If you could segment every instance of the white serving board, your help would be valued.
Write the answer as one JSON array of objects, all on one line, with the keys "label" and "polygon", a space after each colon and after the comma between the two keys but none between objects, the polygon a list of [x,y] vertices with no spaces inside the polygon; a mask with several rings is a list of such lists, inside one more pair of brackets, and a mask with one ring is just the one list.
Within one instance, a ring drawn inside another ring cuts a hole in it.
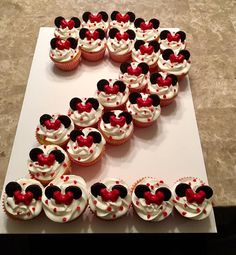
[{"label": "white serving board", "polygon": [[[95,182],[107,177],[117,177],[123,179],[130,185],[142,176],[150,176],[163,179],[167,184],[171,185],[181,177],[189,176],[198,177],[207,182],[207,178],[197,126],[188,76],[180,85],[180,92],[175,103],[163,109],[161,117],[157,125],[144,129],[136,128],[132,139],[124,145],[112,147],[107,145],[107,154],[102,161],[91,167],[73,169],[73,174],[80,175],[86,180],[88,187]],[[95,96],[96,82],[101,79],[118,78],[119,70],[119,64],[110,61],[108,57],[96,63],[89,63],[83,60],[77,70],[70,72],[63,72],[56,69],[49,58],[50,41],[53,36],[53,28],[45,28],[40,29],[24,100],[7,172],[4,187],[9,181],[28,176],[27,168],[28,152],[37,145],[35,138],[35,129],[41,115],[45,113],[67,113],[70,99],[76,96],[81,97]],[[20,221],[9,219],[1,208],[0,213],[0,233],[107,233],[111,232],[120,233],[132,233],[136,232],[143,233],[204,233],[216,232],[215,218],[213,212],[210,217],[202,221],[191,221],[180,216],[175,212],[169,217],[160,223],[149,223],[141,220],[130,210],[129,215],[115,221],[104,221],[97,218],[87,209],[83,216],[72,222],[64,224],[55,223],[46,218],[44,214],[35,219],[28,221]]]}]

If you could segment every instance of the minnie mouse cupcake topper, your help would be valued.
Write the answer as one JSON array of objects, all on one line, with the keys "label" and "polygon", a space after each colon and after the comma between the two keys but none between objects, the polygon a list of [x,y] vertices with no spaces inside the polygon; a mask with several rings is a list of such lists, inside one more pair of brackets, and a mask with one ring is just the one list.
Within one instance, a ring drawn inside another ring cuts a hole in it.
[{"label": "minnie mouse cupcake topper", "polygon": [[98,28],[103,30],[106,32],[108,28],[109,23],[108,21],[108,17],[109,19],[107,12],[103,11],[98,12],[96,13],[92,13],[87,11],[83,13],[82,18],[83,19],[82,26],[83,28],[87,28],[90,30],[94,30],[98,29]]},{"label": "minnie mouse cupcake topper", "polygon": [[110,29],[115,28],[122,30],[133,29],[133,23],[135,19],[135,14],[132,12],[121,13],[117,11],[113,11],[111,14],[111,16]]}]

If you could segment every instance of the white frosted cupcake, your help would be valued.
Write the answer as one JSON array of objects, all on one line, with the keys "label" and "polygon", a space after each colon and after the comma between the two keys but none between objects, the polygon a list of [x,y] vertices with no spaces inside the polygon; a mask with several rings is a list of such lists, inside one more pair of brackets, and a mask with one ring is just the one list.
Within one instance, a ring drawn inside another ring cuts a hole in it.
[{"label": "white frosted cupcake", "polygon": [[131,195],[129,191],[128,185],[122,180],[114,178],[110,178],[104,180],[100,182],[94,183],[91,187],[90,192],[89,205],[92,212],[98,217],[104,220],[114,220],[123,216],[127,214],[131,204]]},{"label": "white frosted cupcake", "polygon": [[43,207],[45,213],[48,218],[54,222],[63,223],[69,222],[78,218],[84,212],[87,207],[88,203],[88,196],[86,184],[83,178],[78,176],[72,175],[64,175],[52,181],[45,189],[42,197]]},{"label": "white frosted cupcake", "polygon": [[82,26],[83,28],[87,28],[90,30],[94,30],[98,29],[98,28],[103,30],[106,32],[108,28],[109,24],[108,19],[109,18],[107,13],[105,11],[101,11],[96,13],[92,13],[87,11],[83,13],[82,18],[83,19]]},{"label": "white frosted cupcake", "polygon": [[135,19],[135,14],[132,12],[121,13],[117,11],[113,11],[111,14],[111,19],[109,27],[110,29],[115,28],[119,29],[124,31],[128,29],[134,29],[134,27],[133,23]]}]

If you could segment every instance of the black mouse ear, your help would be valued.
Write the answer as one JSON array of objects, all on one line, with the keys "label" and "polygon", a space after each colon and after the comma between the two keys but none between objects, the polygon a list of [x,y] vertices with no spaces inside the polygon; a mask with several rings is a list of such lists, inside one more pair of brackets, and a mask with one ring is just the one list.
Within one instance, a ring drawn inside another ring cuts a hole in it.
[{"label": "black mouse ear", "polygon": [[127,72],[127,69],[130,65],[131,67],[131,64],[127,62],[123,62],[120,66],[120,70],[123,74]]},{"label": "black mouse ear", "polygon": [[169,60],[170,55],[175,53],[172,51],[174,50],[168,49],[167,49],[163,51],[162,56],[164,60]]},{"label": "black mouse ear", "polygon": [[152,41],[148,43],[150,44],[148,45],[150,45],[154,47],[154,52],[158,52],[160,48],[160,46],[158,42],[156,41]]},{"label": "black mouse ear", "polygon": [[127,187],[125,187],[122,185],[114,185],[112,188],[112,190],[118,190],[120,192],[120,196],[121,198],[125,198],[127,196],[128,192],[126,188]]},{"label": "black mouse ear", "polygon": [[186,193],[187,188],[188,189],[191,189],[190,185],[189,185],[185,183],[181,183],[177,185],[175,189],[175,192],[178,197],[184,197]]},{"label": "black mouse ear", "polygon": [[99,101],[95,98],[88,98],[86,101],[86,103],[91,103],[93,108],[93,109],[97,110],[99,107]]},{"label": "black mouse ear", "polygon": [[60,188],[54,185],[50,185],[46,187],[44,192],[46,197],[49,199],[53,198],[53,196],[54,192],[59,191],[60,193],[61,189]]},{"label": "black mouse ear", "polygon": [[55,26],[59,28],[62,20],[64,20],[64,17],[60,16],[59,16],[55,18],[54,22]]},{"label": "black mouse ear", "polygon": [[22,189],[19,183],[15,182],[10,182],[6,185],[5,189],[5,193],[6,193],[8,197],[13,197],[16,190],[17,191],[21,191]]},{"label": "black mouse ear", "polygon": [[160,105],[160,97],[159,96],[155,94],[150,94],[152,95],[147,96],[153,100],[153,104],[152,102],[153,106],[158,107],[156,106]]},{"label": "black mouse ear", "polygon": [[188,50],[182,50],[180,51],[179,51],[178,55],[183,55],[186,60],[189,60],[190,56],[190,54]]},{"label": "black mouse ear", "polygon": [[97,89],[100,91],[104,91],[104,87],[105,85],[109,85],[109,84],[108,80],[104,79],[102,79],[98,81],[97,85]]},{"label": "black mouse ear", "polygon": [[135,14],[132,12],[128,12],[126,13],[130,16],[129,17],[130,22],[134,22],[135,18]]},{"label": "black mouse ear", "polygon": [[166,39],[168,34],[170,33],[169,30],[165,30],[161,31],[160,35],[160,39],[163,40],[165,40]]},{"label": "black mouse ear", "polygon": [[119,92],[123,92],[122,93],[124,92],[126,88],[126,84],[122,81],[120,80],[118,80],[114,82],[113,85],[113,86],[116,85],[119,87]]},{"label": "black mouse ear", "polygon": [[29,155],[30,159],[34,162],[37,162],[38,160],[38,155],[43,154],[43,150],[39,148],[34,148],[30,151]]},{"label": "black mouse ear", "polygon": [[153,24],[153,28],[157,29],[159,27],[160,23],[158,19],[154,18],[149,21],[149,22]]},{"label": "black mouse ear", "polygon": [[50,115],[46,114],[45,114],[41,116],[40,119],[40,124],[43,125],[45,124],[43,123],[47,120],[53,119],[52,118]]},{"label": "black mouse ear", "polygon": [[72,98],[70,101],[70,108],[75,111],[76,109],[77,111],[77,104],[82,102],[83,101],[79,98],[75,97],[76,98]]},{"label": "black mouse ear", "polygon": [[82,192],[80,188],[76,186],[68,186],[65,190],[65,192],[72,192],[73,194],[73,199],[78,199],[82,196]]},{"label": "black mouse ear", "polygon": [[88,22],[90,14],[92,13],[90,12],[84,12],[82,16],[82,18],[84,22]]},{"label": "black mouse ear", "polygon": [[116,11],[113,11],[111,14],[111,18],[112,20],[116,20],[116,15],[120,12]]},{"label": "black mouse ear", "polygon": [[99,34],[99,39],[102,40],[106,37],[105,31],[99,28],[94,31],[97,31]]},{"label": "black mouse ear", "polygon": [[137,98],[142,98],[141,94],[137,92],[132,92],[131,94],[130,92],[129,99],[130,103],[132,104],[136,104],[137,102]]},{"label": "black mouse ear", "polygon": [[73,20],[75,24],[74,26],[75,28],[79,28],[81,23],[78,17],[72,17],[71,20]]},{"label": "black mouse ear", "polygon": [[58,118],[64,126],[66,128],[68,128],[71,124],[71,120],[68,116],[64,115],[60,115]]},{"label": "black mouse ear", "polygon": [[29,192],[33,193],[33,197],[37,200],[41,197],[42,197],[42,190],[40,186],[36,184],[31,184],[33,185],[29,185],[26,189],[25,192]]},{"label": "black mouse ear", "polygon": [[137,40],[134,45],[134,48],[137,50],[139,50],[140,46],[145,44],[146,43],[142,40]]},{"label": "black mouse ear", "polygon": [[109,30],[109,36],[111,39],[115,39],[114,38],[119,31],[117,28],[113,28]]},{"label": "black mouse ear", "polygon": [[58,39],[59,38],[53,38],[52,40],[51,38],[50,44],[52,49],[55,49],[56,47],[56,43]]},{"label": "black mouse ear", "polygon": [[100,11],[99,14],[101,14],[102,18],[103,21],[106,22],[107,22],[109,17],[108,16],[107,12],[103,11]]},{"label": "black mouse ear", "polygon": [[74,38],[70,37],[66,39],[70,42],[70,46],[72,49],[76,49],[78,44],[78,40],[74,39],[76,38]]},{"label": "black mouse ear", "polygon": [[91,194],[95,197],[98,197],[96,196],[100,195],[100,191],[103,189],[106,189],[106,185],[105,185],[102,183],[96,182],[98,183],[93,184],[90,189],[91,190]]},{"label": "black mouse ear", "polygon": [[125,32],[128,33],[129,37],[130,40],[134,40],[136,36],[135,32],[133,30],[129,29]]},{"label": "black mouse ear", "polygon": [[173,74],[168,74],[167,77],[170,77],[172,80],[172,85],[175,86],[177,84],[178,80],[177,76]]},{"label": "black mouse ear", "polygon": [[55,156],[55,160],[60,164],[61,163],[65,160],[65,157],[64,152],[63,154],[61,150],[54,150],[49,153],[52,154]]},{"label": "black mouse ear", "polygon": [[147,74],[149,71],[149,67],[147,63],[143,62],[142,62],[137,65],[140,67],[141,67],[142,71],[143,74]]},{"label": "black mouse ear", "polygon": [[213,192],[212,188],[206,185],[202,185],[204,186],[201,186],[196,189],[196,193],[198,193],[200,191],[204,191],[206,195],[207,200],[208,199],[212,197],[213,196]]},{"label": "black mouse ear", "polygon": [[102,139],[102,137],[100,133],[96,131],[93,131],[89,132],[87,136],[92,136],[93,138],[93,142],[96,143],[100,143]]},{"label": "black mouse ear", "polygon": [[119,115],[119,117],[124,116],[126,120],[126,123],[129,125],[132,121],[133,120],[132,116],[129,112],[123,111],[125,112],[121,112]]},{"label": "black mouse ear", "polygon": [[83,135],[84,135],[82,131],[80,130],[74,130],[72,131],[71,131],[70,135],[70,139],[74,142],[75,142],[78,136]]},{"label": "black mouse ear", "polygon": [[136,196],[136,197],[140,198],[144,198],[144,193],[146,192],[150,192],[150,188],[146,185],[141,185],[143,184],[136,186],[135,190],[134,191],[134,192]]},{"label": "black mouse ear", "polygon": [[162,192],[164,196],[164,201],[167,201],[171,198],[172,194],[170,190],[168,188],[164,187],[161,187],[157,189],[155,193],[160,192]]},{"label": "black mouse ear", "polygon": [[157,73],[152,73],[150,77],[150,80],[151,84],[156,84],[157,83],[157,79],[158,77],[162,77],[161,74]]},{"label": "black mouse ear", "polygon": [[175,34],[179,34],[181,39],[181,42],[184,42],[186,38],[186,33],[182,31],[179,31]]},{"label": "black mouse ear", "polygon": [[115,116],[114,112],[108,112],[110,111],[106,112],[102,115],[102,118],[103,122],[107,124],[110,123],[110,118],[111,116]]},{"label": "black mouse ear", "polygon": [[82,40],[85,39],[86,35],[86,32],[89,31],[87,28],[81,28],[79,34],[79,36]]},{"label": "black mouse ear", "polygon": [[137,18],[134,22],[134,26],[137,28],[139,28],[142,22],[145,22],[144,19],[140,18]]}]

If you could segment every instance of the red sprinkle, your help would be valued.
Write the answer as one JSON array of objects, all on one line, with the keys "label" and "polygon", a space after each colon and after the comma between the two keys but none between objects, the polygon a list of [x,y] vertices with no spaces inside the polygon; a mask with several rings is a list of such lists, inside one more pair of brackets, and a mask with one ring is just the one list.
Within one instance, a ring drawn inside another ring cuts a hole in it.
[{"label": "red sprinkle", "polygon": [[67,220],[67,218],[65,217],[61,220],[64,222],[68,221]]},{"label": "red sprinkle", "polygon": [[168,215],[166,211],[163,211],[162,213],[164,217],[167,217]]}]

